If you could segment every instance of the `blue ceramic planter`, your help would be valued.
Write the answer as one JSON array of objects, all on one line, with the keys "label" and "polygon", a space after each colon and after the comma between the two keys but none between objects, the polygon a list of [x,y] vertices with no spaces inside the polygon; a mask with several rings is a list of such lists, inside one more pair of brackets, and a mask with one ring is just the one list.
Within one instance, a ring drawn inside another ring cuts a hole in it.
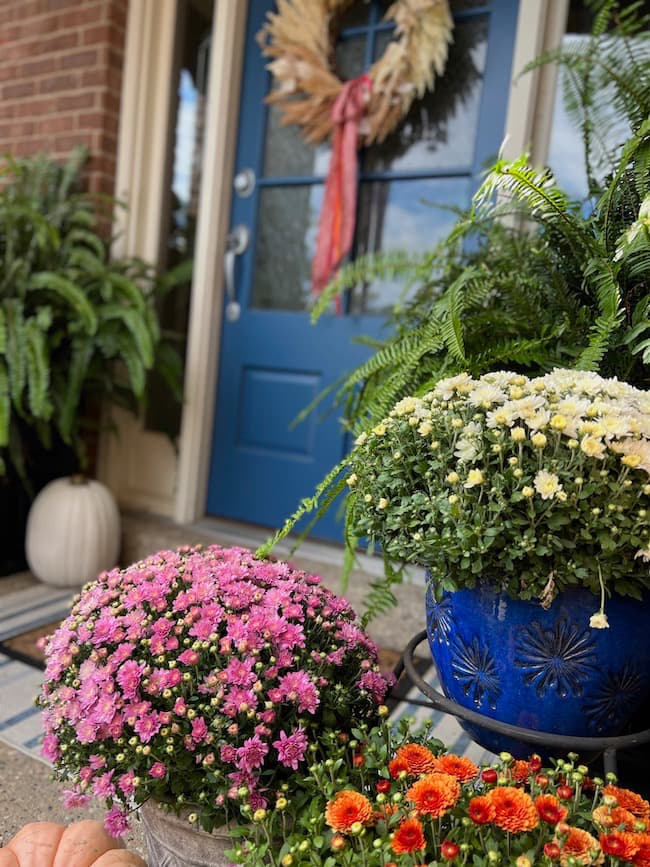
[{"label": "blue ceramic planter", "polygon": [[[511,599],[485,584],[474,589],[445,594],[439,603],[427,591],[427,629],[430,647],[445,695],[462,706],[501,721],[531,729],[566,735],[596,737],[622,734],[634,713],[650,694],[650,601],[647,596],[643,603],[626,597],[613,597],[605,604],[610,629],[590,629],[589,618],[599,608],[596,596],[580,588],[558,595],[547,612],[537,603]],[[475,741],[494,752],[506,750],[521,758],[535,751],[528,745],[470,724],[461,723]]]}]

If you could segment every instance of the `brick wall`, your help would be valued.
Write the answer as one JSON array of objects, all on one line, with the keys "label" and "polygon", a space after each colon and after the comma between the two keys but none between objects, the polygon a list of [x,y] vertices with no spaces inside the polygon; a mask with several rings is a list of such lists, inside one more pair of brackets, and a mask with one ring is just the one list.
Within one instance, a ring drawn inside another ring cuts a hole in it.
[{"label": "brick wall", "polygon": [[91,152],[88,183],[90,191],[113,194],[114,188],[118,126],[126,18],[128,0],[0,0],[0,153],[9,152],[17,156],[26,156],[42,151],[57,159],[65,159],[75,145],[85,144]]}]

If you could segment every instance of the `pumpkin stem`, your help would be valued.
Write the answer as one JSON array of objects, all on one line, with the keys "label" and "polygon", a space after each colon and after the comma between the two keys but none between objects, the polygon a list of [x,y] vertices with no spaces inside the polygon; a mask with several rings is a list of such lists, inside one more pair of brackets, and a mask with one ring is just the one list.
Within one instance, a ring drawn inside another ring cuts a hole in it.
[{"label": "pumpkin stem", "polygon": [[74,473],[70,478],[70,484],[77,486],[80,485],[84,485],[88,484],[88,480],[87,476],[82,473]]}]

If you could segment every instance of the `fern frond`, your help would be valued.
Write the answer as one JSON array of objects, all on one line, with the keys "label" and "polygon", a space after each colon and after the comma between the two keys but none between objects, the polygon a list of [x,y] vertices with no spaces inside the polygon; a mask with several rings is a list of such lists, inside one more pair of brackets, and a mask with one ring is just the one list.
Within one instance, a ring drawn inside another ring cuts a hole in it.
[{"label": "fern frond", "polygon": [[54,273],[45,271],[31,275],[28,285],[28,289],[34,291],[46,291],[54,293],[67,303],[76,311],[86,332],[93,335],[97,329],[97,316],[95,310],[81,287],[67,278]]},{"label": "fern frond", "polygon": [[28,320],[25,325],[27,373],[27,390],[29,410],[34,417],[46,420],[50,420],[53,410],[53,406],[49,396],[50,371],[48,347],[46,341],[46,336],[34,320]]},{"label": "fern frond", "polygon": [[9,432],[11,417],[11,399],[7,367],[4,359],[0,358],[0,448],[8,447],[9,439]]}]

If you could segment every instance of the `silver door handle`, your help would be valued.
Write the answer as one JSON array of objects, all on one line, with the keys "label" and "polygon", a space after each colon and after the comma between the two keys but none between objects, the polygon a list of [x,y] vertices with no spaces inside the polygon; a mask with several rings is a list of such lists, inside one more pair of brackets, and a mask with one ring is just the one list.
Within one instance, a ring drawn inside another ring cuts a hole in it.
[{"label": "silver door handle", "polygon": [[248,247],[249,239],[249,232],[246,226],[240,224],[233,227],[226,239],[226,249],[224,263],[225,286],[227,302],[225,312],[226,319],[230,322],[235,322],[241,317],[241,306],[237,299],[237,295],[234,278],[235,262],[236,257],[243,254]]}]

